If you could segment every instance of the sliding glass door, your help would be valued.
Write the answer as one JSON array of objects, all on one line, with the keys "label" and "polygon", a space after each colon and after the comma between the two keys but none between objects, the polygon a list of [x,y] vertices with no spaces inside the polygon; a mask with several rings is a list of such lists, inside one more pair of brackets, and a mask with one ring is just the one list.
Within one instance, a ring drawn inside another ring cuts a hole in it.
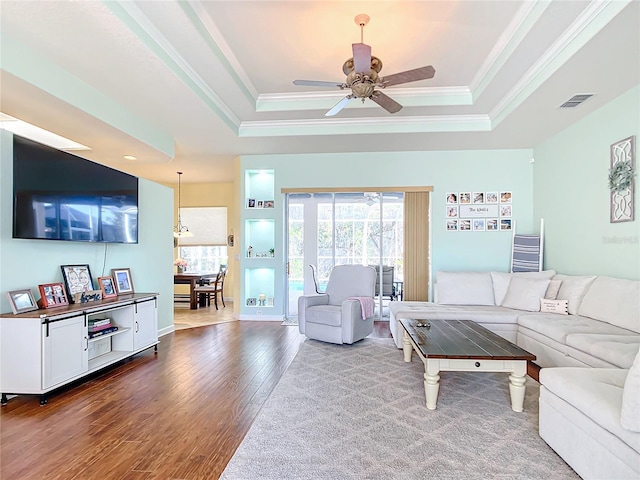
[{"label": "sliding glass door", "polygon": [[388,317],[387,302],[400,297],[403,277],[403,194],[392,192],[342,192],[324,193],[287,194],[288,230],[287,234],[288,256],[288,306],[287,317],[297,316],[297,300],[300,295],[324,291],[333,265],[360,264],[376,266],[379,277],[376,316],[380,318]]}]

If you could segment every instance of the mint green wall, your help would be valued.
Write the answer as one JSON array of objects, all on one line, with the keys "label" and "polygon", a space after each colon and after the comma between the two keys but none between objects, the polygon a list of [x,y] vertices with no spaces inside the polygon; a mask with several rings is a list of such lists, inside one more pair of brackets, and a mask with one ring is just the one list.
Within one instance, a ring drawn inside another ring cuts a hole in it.
[{"label": "mint green wall", "polygon": [[6,295],[7,291],[30,288],[38,300],[37,288],[39,284],[62,281],[60,265],[69,264],[89,264],[95,284],[98,276],[110,274],[111,268],[130,267],[135,290],[141,292],[159,292],[158,322],[160,330],[173,326],[173,241],[171,232],[173,227],[173,189],[142,179],[139,183],[139,243],[135,245],[101,244],[74,242],[12,239],[12,134],[0,129],[0,312],[11,312]]},{"label": "mint green wall", "polygon": [[445,227],[446,192],[473,191],[493,191],[508,190],[513,192],[513,213],[520,232],[531,233],[532,225],[532,181],[531,150],[488,150],[478,151],[396,152],[368,153],[242,156],[242,169],[275,168],[276,198],[276,210],[282,211],[284,207],[280,192],[282,188],[327,187],[340,187],[433,186],[431,198],[431,247],[432,271],[445,270],[492,270],[509,271],[511,232],[446,232]]},{"label": "mint green wall", "polygon": [[[635,221],[613,224],[609,220],[609,207],[608,172],[610,161],[610,145],[634,134],[637,142],[640,138],[640,86],[627,92],[534,149],[533,188],[534,219],[545,219],[545,266],[566,274],[597,274],[640,280],[640,190],[636,175]],[[636,171],[640,164],[636,159]]]}]

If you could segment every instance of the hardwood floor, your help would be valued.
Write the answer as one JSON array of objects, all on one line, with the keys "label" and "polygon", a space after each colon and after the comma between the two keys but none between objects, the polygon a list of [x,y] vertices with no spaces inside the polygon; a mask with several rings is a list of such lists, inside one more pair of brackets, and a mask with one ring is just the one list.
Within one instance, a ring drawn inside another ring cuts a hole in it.
[{"label": "hardwood floor", "polygon": [[[126,480],[189,480],[218,478],[250,427],[261,407],[294,357],[304,339],[295,327],[284,327],[278,322],[242,322],[234,321],[180,331],[161,337],[157,354],[150,349],[88,380],[51,394],[48,405],[41,407],[37,396],[18,396],[0,409],[0,477],[4,480],[56,479],[65,480],[121,479]],[[373,337],[389,337],[388,322],[376,322]]]}]

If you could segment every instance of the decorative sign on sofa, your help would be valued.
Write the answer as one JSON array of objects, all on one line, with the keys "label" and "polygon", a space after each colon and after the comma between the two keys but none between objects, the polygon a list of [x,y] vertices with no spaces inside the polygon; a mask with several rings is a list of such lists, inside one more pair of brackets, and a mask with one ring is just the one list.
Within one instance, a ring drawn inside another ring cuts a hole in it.
[{"label": "decorative sign on sofa", "polygon": [[635,136],[630,136],[611,145],[610,150],[609,188],[611,193],[610,198],[610,223],[634,221],[634,188],[635,166]]},{"label": "decorative sign on sofa", "polygon": [[451,192],[446,194],[446,231],[485,231],[512,230],[512,191],[467,192]]}]

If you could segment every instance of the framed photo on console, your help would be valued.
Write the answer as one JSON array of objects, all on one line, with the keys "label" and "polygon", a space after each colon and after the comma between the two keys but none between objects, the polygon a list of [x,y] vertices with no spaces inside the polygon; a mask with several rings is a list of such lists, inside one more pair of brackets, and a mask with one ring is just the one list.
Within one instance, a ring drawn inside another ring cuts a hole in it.
[{"label": "framed photo on console", "polygon": [[38,307],[34,297],[30,289],[24,289],[22,290],[11,291],[7,292],[9,301],[13,314],[17,314],[31,311],[38,310]]},{"label": "framed photo on console", "polygon": [[84,292],[94,290],[93,281],[91,274],[90,269],[88,264],[83,264],[79,265],[62,265],[61,268],[68,299],[72,302],[75,294]]},{"label": "framed photo on console", "polygon": [[103,276],[98,278],[98,282],[100,289],[102,292],[102,298],[106,298],[113,297],[117,296],[117,293],[113,279],[111,276]]},{"label": "framed photo on console", "polygon": [[117,295],[127,294],[134,293],[134,289],[130,269],[128,268],[119,268],[117,269],[112,269],[111,271]]},{"label": "framed photo on console", "polygon": [[49,284],[42,284],[38,286],[41,298],[38,302],[39,307],[44,309],[52,307],[63,306],[68,305],[69,303],[64,287],[62,283],[51,283]]}]

